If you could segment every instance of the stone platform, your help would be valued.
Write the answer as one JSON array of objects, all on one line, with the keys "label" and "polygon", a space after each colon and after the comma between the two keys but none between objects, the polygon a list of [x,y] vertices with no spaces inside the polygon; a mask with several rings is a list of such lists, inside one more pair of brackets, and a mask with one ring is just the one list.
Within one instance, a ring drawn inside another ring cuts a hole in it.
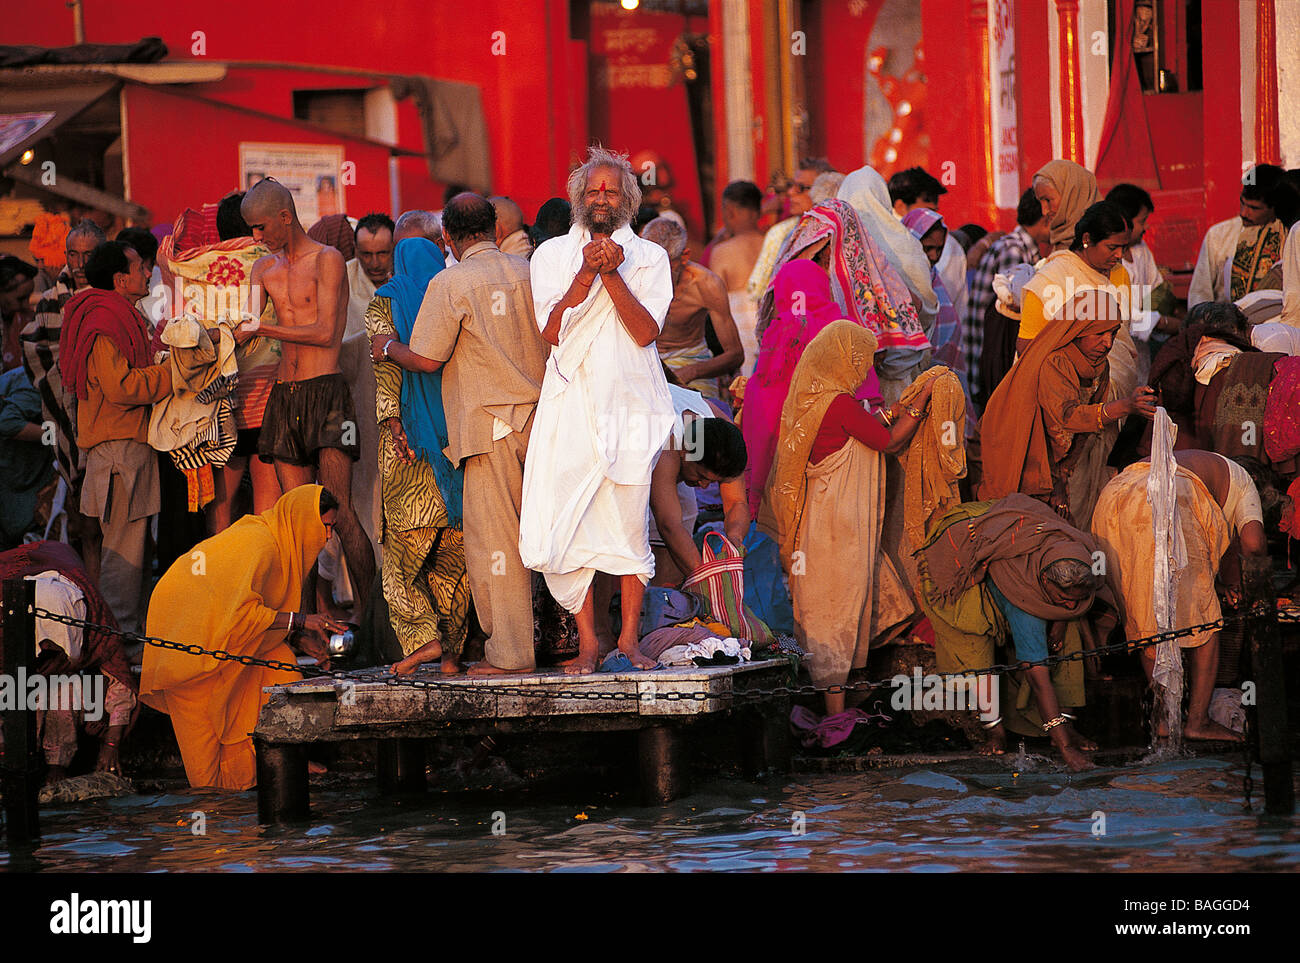
[{"label": "stone platform", "polygon": [[662,804],[687,792],[688,767],[682,733],[705,720],[728,720],[744,733],[750,770],[789,769],[789,695],[744,697],[746,691],[771,689],[788,684],[789,663],[781,659],[725,666],[676,668],[568,676],[557,668],[513,676],[442,676],[436,666],[413,677],[434,687],[417,687],[363,679],[379,670],[359,670],[353,678],[310,679],[269,689],[253,736],[257,747],[259,814],[265,823],[309,818],[306,745],[314,743],[378,739],[378,774],[382,792],[422,792],[425,780],[423,739],[471,735],[583,732],[636,732],[636,759],[643,799],[649,804]]}]

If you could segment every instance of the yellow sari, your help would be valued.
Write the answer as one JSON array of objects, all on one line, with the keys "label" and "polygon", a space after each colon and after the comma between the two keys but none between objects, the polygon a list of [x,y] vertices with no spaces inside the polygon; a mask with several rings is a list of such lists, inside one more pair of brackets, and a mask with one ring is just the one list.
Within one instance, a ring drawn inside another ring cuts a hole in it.
[{"label": "yellow sari", "polygon": [[[303,485],[284,494],[272,508],[261,514],[245,516],[222,532],[198,544],[190,555],[179,558],[164,575],[152,594],[147,621],[147,634],[229,653],[292,663],[297,659],[287,643],[285,630],[270,628],[278,612],[300,609],[304,580],[327,538],[319,509],[321,485]],[[299,676],[291,672],[250,666],[149,646],[145,650],[140,688],[140,701],[170,715],[191,785],[245,790],[256,784],[255,757],[251,735],[263,702],[263,687],[294,682]]]}]

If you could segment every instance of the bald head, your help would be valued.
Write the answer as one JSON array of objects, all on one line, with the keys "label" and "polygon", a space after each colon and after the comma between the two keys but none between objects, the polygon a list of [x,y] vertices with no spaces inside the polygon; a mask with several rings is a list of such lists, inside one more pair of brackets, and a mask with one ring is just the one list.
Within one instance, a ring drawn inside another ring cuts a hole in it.
[{"label": "bald head", "polygon": [[267,177],[248,190],[241,204],[241,212],[246,220],[251,224],[250,214],[263,215],[274,215],[286,210],[296,218],[296,210],[292,193],[282,183]]},{"label": "bald head", "polygon": [[524,227],[523,212],[520,206],[510,198],[502,196],[495,196],[488,199],[496,211],[498,237],[506,237]]},{"label": "bald head", "polygon": [[284,185],[268,177],[249,189],[240,205],[240,211],[255,241],[265,244],[273,253],[284,250],[292,236],[305,234],[298,220],[292,194]]}]

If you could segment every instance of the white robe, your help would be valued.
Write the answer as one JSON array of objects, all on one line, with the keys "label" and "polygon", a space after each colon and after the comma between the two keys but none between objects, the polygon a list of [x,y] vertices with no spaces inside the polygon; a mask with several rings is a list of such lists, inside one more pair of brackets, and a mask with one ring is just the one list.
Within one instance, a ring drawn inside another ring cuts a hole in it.
[{"label": "white robe", "polygon": [[[635,575],[647,583],[655,570],[646,524],[652,467],[672,428],[676,413],[655,345],[638,346],[618,316],[613,303],[598,276],[581,306],[566,310],[558,338],[548,360],[525,463],[520,524],[520,554],[525,566],[543,573],[553,597],[568,611],[577,613],[597,571],[613,575]],[[667,255],[661,247],[638,237],[626,226],[615,231],[611,238],[624,249],[624,261],[617,271],[661,331],[674,293]],[[565,294],[582,265],[582,249],[590,240],[590,232],[576,224],[567,234],[542,243],[529,262],[537,324],[544,329],[553,308]]]}]

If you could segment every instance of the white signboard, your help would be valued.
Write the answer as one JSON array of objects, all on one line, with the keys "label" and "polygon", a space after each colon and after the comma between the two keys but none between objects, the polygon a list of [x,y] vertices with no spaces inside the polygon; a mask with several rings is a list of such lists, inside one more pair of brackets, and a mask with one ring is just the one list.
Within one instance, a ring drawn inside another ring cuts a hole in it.
[{"label": "white signboard", "polygon": [[241,142],[239,146],[239,188],[245,190],[266,177],[273,177],[292,192],[299,220],[306,229],[322,217],[346,211],[342,173],[344,149],[338,145],[321,145]]},{"label": "white signboard", "polygon": [[997,208],[1016,209],[1020,195],[1018,133],[1016,94],[1014,17],[1014,0],[988,0],[990,93],[990,129],[992,134],[994,198]]}]

